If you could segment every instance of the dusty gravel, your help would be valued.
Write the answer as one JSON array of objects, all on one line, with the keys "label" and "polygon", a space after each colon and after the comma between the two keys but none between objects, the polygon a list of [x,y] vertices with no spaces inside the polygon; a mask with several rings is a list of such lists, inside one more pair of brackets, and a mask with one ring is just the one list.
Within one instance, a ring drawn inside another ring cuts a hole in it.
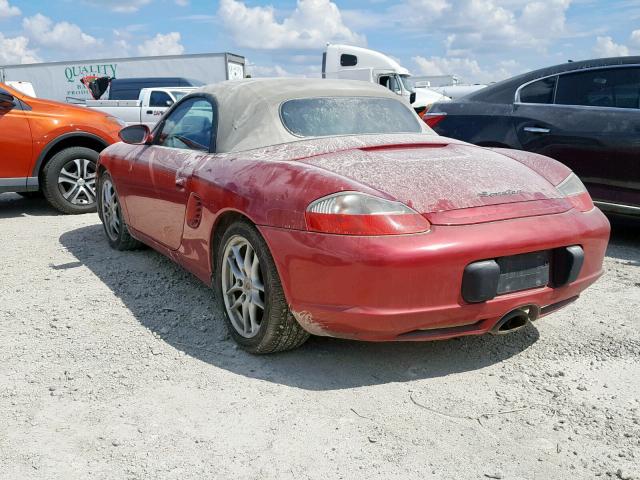
[{"label": "dusty gravel", "polygon": [[43,201],[2,194],[0,204],[0,478],[5,479],[359,479],[543,479],[640,478],[640,225],[617,225],[606,261],[607,274],[574,305],[517,334],[414,344],[371,344],[316,338],[297,351],[259,358],[237,350],[228,338],[209,289],[153,250],[119,253],[108,249],[97,215],[57,216]]}]

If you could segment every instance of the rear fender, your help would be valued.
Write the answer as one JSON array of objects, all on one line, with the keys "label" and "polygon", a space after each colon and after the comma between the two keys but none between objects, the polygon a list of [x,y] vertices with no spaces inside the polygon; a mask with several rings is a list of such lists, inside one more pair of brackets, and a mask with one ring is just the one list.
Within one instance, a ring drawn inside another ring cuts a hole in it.
[{"label": "rear fender", "polygon": [[555,186],[559,184],[568,177],[571,171],[567,166],[549,157],[530,152],[518,150],[501,148],[489,148],[492,150],[519,162],[528,167],[546,179]]}]

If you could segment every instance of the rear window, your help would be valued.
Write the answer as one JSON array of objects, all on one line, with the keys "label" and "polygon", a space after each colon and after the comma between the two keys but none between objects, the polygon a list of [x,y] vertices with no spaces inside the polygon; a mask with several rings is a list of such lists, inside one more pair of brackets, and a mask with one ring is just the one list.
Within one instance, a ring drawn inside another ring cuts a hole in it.
[{"label": "rear window", "polygon": [[302,137],[316,137],[341,135],[400,133],[419,133],[423,131],[421,125],[413,112],[406,106],[398,100],[388,98],[366,97],[324,97],[320,98],[294,99],[284,102],[281,107],[281,116],[283,124],[292,134]]}]

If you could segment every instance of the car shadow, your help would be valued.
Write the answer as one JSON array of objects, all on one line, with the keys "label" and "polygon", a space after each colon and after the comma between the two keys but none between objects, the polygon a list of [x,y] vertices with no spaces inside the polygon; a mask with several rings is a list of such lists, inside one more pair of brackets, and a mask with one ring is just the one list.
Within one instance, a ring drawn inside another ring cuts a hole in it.
[{"label": "car shadow", "polygon": [[226,333],[222,313],[215,302],[213,292],[194,277],[157,252],[149,249],[130,252],[119,252],[109,249],[101,225],[93,225],[66,232],[60,238],[61,244],[100,279],[124,304],[140,323],[170,345],[190,356],[240,375],[310,390],[335,390],[362,386],[440,377],[456,373],[477,370],[520,354],[539,339],[538,331],[533,325],[511,335],[497,336],[468,337],[450,340],[414,343],[371,343],[314,337],[298,350],[265,356],[255,356],[237,349]]},{"label": "car shadow", "polygon": [[611,225],[611,233],[610,242],[607,251],[607,256],[620,260],[629,265],[640,266],[640,219],[619,216],[621,217],[609,217]]},{"label": "car shadow", "polygon": [[13,218],[31,216],[56,216],[62,214],[48,204],[45,198],[41,197],[35,198],[26,198],[14,193],[4,193],[0,195],[0,219],[7,218]]}]

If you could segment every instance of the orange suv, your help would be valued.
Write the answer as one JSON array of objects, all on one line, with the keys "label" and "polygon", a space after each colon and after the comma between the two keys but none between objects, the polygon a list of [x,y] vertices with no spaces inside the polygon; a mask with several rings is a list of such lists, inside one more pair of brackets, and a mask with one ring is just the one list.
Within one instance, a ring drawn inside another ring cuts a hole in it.
[{"label": "orange suv", "polygon": [[99,152],[109,145],[118,141],[118,133],[125,124],[118,118],[82,107],[30,97],[0,82],[0,192],[15,192],[27,197],[36,196],[42,193],[53,207],[65,213],[74,214],[96,211],[95,171]]}]

